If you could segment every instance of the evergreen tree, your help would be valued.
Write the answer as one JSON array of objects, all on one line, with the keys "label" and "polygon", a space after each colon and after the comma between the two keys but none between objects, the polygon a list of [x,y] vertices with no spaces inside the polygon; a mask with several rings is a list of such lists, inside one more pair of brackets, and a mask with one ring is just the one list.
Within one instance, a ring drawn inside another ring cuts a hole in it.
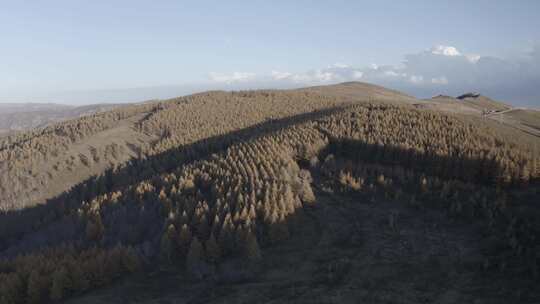
[{"label": "evergreen tree", "polygon": [[528,167],[528,164],[524,164],[521,168],[520,177],[520,182],[522,186],[527,186],[529,182],[530,176],[531,176],[530,171]]},{"label": "evergreen tree", "polygon": [[26,286],[24,279],[20,275],[16,273],[12,274],[4,274],[0,273],[0,303],[13,304],[22,303],[22,301],[25,297],[26,293]]},{"label": "evergreen tree", "polygon": [[208,237],[210,233],[210,227],[208,223],[208,221],[205,215],[201,216],[201,217],[197,226],[197,234],[199,238],[203,240],[208,238]]},{"label": "evergreen tree", "polygon": [[185,256],[188,252],[192,239],[192,234],[189,228],[185,223],[181,228],[177,239],[177,244],[179,252],[181,256]]},{"label": "evergreen tree", "polygon": [[172,262],[173,248],[173,243],[169,236],[169,234],[167,230],[163,235],[161,239],[160,246],[160,255],[162,262],[164,262],[169,264]]},{"label": "evergreen tree", "polygon": [[67,280],[71,283],[73,290],[78,291],[86,291],[90,287],[90,283],[88,278],[87,276],[82,269],[80,264],[79,263],[75,261],[71,267],[70,266],[69,276],[69,280]]},{"label": "evergreen tree", "polygon": [[46,280],[39,272],[37,269],[32,270],[28,279],[27,292],[27,299],[28,303],[33,304],[37,304],[42,302],[47,292],[48,288]]},{"label": "evergreen tree", "polygon": [[189,251],[187,255],[186,262],[186,266],[187,270],[196,276],[200,278],[201,272],[202,260],[204,254],[203,247],[197,237],[194,237],[191,243]]},{"label": "evergreen tree", "polygon": [[249,232],[246,237],[245,250],[244,254],[250,262],[255,263],[253,262],[258,262],[262,257],[260,248],[257,239],[253,233]]},{"label": "evergreen tree", "polygon": [[133,273],[139,270],[141,266],[141,262],[138,255],[134,252],[132,248],[127,248],[129,249],[124,249],[124,253],[122,256],[122,264],[124,269],[131,273]]},{"label": "evergreen tree", "polygon": [[54,301],[58,301],[65,297],[66,289],[66,287],[70,285],[67,281],[69,278],[64,268],[62,267],[61,267],[54,272],[52,276],[52,284],[50,292],[50,299]]},{"label": "evergreen tree", "polygon": [[315,203],[316,199],[316,198],[310,185],[309,182],[305,181],[302,183],[301,196],[301,200],[305,203],[309,205]]},{"label": "evergreen tree", "polygon": [[213,232],[205,243],[206,251],[206,257],[208,261],[212,264],[214,264],[218,263],[221,257],[221,250],[213,234]]},{"label": "evergreen tree", "polygon": [[87,223],[86,229],[86,233],[87,239],[93,241],[97,241],[101,240],[104,234],[104,230],[105,230],[104,226],[102,222],[100,214],[99,213],[91,217]]}]

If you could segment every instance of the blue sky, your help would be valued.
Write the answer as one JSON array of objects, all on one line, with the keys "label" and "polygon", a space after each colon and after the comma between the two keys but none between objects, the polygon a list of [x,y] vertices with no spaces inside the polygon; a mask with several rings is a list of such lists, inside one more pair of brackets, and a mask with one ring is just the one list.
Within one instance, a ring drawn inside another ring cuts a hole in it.
[{"label": "blue sky", "polygon": [[0,3],[0,102],[42,102],[81,103],[130,101],[169,97],[198,90],[226,88],[289,87],[353,80],[372,82],[397,88],[424,98],[436,92],[452,94],[467,90],[482,91],[518,104],[538,105],[540,94],[536,88],[540,83],[540,1],[376,1],[234,1],[89,1],[4,1]]}]

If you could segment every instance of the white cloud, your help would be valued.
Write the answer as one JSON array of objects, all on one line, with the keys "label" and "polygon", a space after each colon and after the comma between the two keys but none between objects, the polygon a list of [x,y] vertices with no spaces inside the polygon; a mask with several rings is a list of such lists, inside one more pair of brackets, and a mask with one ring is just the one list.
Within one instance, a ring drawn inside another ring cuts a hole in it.
[{"label": "white cloud", "polygon": [[414,84],[418,84],[423,83],[423,76],[419,75],[412,75],[409,77],[409,81]]},{"label": "white cloud", "polygon": [[462,54],[454,47],[450,46],[438,45],[439,46],[435,46],[431,49],[431,53],[436,55],[453,56],[459,56]]},{"label": "white cloud", "polygon": [[468,60],[472,63],[476,63],[481,57],[480,55],[472,54],[467,54],[469,55],[465,55]]},{"label": "white cloud", "polygon": [[360,71],[354,71],[353,74],[353,79],[360,79],[362,78],[364,73]]},{"label": "white cloud", "polygon": [[433,78],[431,79],[431,83],[434,84],[443,85],[447,85],[448,83],[448,79],[444,76],[440,76],[442,77]]},{"label": "white cloud", "polygon": [[322,70],[316,70],[313,76],[313,80],[316,81],[327,82],[332,81],[335,77],[334,73]]},{"label": "white cloud", "polygon": [[349,66],[349,65],[341,63],[337,62],[339,63],[335,63],[331,66],[329,67],[342,68],[348,68]]},{"label": "white cloud", "polygon": [[256,74],[255,73],[243,72],[234,72],[230,74],[221,73],[215,72],[210,72],[209,75],[210,79],[215,82],[228,83],[244,82],[247,81],[252,80],[256,78]]},{"label": "white cloud", "polygon": [[396,72],[392,70],[387,70],[389,71],[385,71],[384,74],[385,75],[392,77],[396,77],[400,75]]},{"label": "white cloud", "polygon": [[272,70],[271,75],[274,80],[282,80],[291,78],[293,75],[294,74],[287,72],[273,71]]},{"label": "white cloud", "polygon": [[483,94],[511,102],[520,101],[539,104],[540,94],[537,88],[540,83],[540,45],[515,58],[504,59],[489,56],[461,53],[457,48],[450,46],[437,46],[417,53],[405,55],[402,63],[398,65],[383,65],[373,64],[363,67],[355,67],[342,63],[333,64],[321,69],[316,69],[302,73],[296,73],[277,71],[272,71],[266,75],[256,75],[252,73],[211,74],[211,79],[222,83],[241,82],[243,87],[250,88],[249,83],[263,84],[269,87],[298,87],[308,85],[326,84],[357,80],[373,83],[404,91],[410,94],[423,97],[439,94],[452,95],[458,95],[468,91],[477,91]]}]

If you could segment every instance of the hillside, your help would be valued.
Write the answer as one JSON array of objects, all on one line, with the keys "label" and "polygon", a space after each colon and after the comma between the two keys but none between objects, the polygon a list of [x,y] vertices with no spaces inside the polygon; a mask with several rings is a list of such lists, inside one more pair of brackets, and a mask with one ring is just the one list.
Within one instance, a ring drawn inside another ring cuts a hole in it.
[{"label": "hillside", "polygon": [[474,108],[476,108],[482,111],[502,111],[507,110],[512,107],[508,105],[477,93],[467,93],[457,97],[457,99],[466,104]]},{"label": "hillside", "polygon": [[540,297],[537,287],[540,243],[539,200],[540,157],[535,136],[482,117],[415,108],[419,101],[395,91],[360,83],[347,83],[333,86],[280,91],[274,90],[202,93],[160,102],[133,105],[12,136],[0,141],[0,199],[0,300],[6,303],[37,303],[70,298],[71,303],[122,302],[302,302],[433,302],[462,303],[480,299],[488,303],[536,302]]},{"label": "hillside", "polygon": [[540,111],[536,110],[519,108],[517,109],[507,110],[502,114],[496,115],[492,115],[492,118],[502,123],[512,126],[529,134],[531,134],[537,137],[540,137]]},{"label": "hillside", "polygon": [[[467,93],[455,98],[450,96],[442,95],[434,96],[433,98],[419,101],[413,105],[418,108],[457,114],[462,114],[490,119],[508,128],[512,128],[535,137],[540,137],[540,121],[537,110],[524,108],[515,108],[511,106],[476,93]],[[497,129],[502,126],[496,126]]]},{"label": "hillside", "polygon": [[[410,97],[379,87],[358,83],[358,95],[340,93],[352,91],[350,84],[330,86],[325,91],[320,88],[310,88],[303,90],[282,91],[208,92],[166,101],[127,106],[106,113],[94,115],[82,120],[73,120],[37,131],[19,134],[0,141],[0,182],[0,209],[9,209],[30,206],[57,195],[93,175],[101,173],[105,168],[123,163],[135,155],[153,155],[170,149],[262,123],[295,115],[370,100],[397,100],[391,97],[405,96],[408,101]],[[81,123],[84,123],[84,131],[80,132]]]}]

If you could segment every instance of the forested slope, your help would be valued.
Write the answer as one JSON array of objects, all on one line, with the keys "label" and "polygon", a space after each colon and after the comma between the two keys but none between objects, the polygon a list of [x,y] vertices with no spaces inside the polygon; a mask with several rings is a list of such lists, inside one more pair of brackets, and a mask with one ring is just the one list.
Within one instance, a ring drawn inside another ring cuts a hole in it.
[{"label": "forested slope", "polygon": [[0,139],[0,209],[7,210],[22,208],[41,203],[92,176],[103,172],[107,168],[121,164],[133,157],[137,158],[162,152],[177,147],[265,122],[304,113],[372,100],[403,103],[410,101],[411,97],[381,87],[359,83],[348,83],[339,85],[284,91],[274,90],[227,92],[217,91],[197,94],[164,101],[122,107],[114,110],[60,123],[41,129],[20,133]]},{"label": "forested slope", "polygon": [[[34,156],[45,161],[79,141],[84,141],[122,121],[134,118],[133,131],[146,136],[137,143],[137,155],[127,162],[120,162],[102,174],[89,179],[39,205],[18,210],[7,208],[0,216],[0,292],[5,303],[34,303],[60,299],[108,284],[124,274],[149,269],[171,269],[202,279],[235,277],[235,268],[250,272],[257,268],[266,251],[278,246],[294,235],[313,214],[312,209],[324,208],[326,202],[321,195],[336,197],[342,195],[373,204],[391,202],[419,210],[437,210],[446,216],[480,226],[491,249],[483,251],[477,267],[490,271],[502,270],[509,278],[537,278],[539,234],[537,198],[540,168],[534,144],[513,133],[505,134],[480,120],[416,109],[404,101],[364,100],[299,90],[295,91],[210,92],[110,113],[64,124],[40,134],[30,134],[3,142],[4,164],[13,173],[15,160],[30,165]],[[4,194],[11,191],[9,181],[3,179]],[[395,215],[389,213],[389,225],[395,227]]]}]

